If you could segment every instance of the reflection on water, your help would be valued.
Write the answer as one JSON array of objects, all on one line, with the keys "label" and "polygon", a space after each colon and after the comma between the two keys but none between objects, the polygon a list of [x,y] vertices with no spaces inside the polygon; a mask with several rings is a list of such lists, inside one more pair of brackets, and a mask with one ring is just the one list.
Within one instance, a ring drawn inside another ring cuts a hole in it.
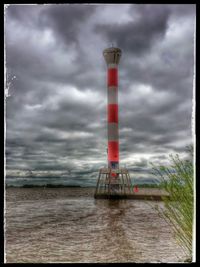
[{"label": "reflection on water", "polygon": [[[147,202],[139,200],[95,200],[90,192],[83,191],[73,192],[74,189],[55,189],[38,190],[28,189],[7,189],[6,230],[6,258],[7,262],[114,262],[172,262],[183,261],[185,257],[180,249],[175,242],[170,228],[158,215],[153,206],[157,202],[151,202],[151,206]],[[156,204],[162,205],[161,201]]]}]

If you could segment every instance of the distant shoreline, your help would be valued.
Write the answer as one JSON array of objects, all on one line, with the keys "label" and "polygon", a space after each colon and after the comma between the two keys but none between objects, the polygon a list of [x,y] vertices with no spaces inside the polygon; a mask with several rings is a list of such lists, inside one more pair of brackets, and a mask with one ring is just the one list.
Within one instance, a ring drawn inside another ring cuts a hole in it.
[{"label": "distant shoreline", "polygon": [[[86,186],[86,187],[78,185],[61,185],[57,184],[53,185],[53,184],[40,185],[36,185],[30,184],[31,185],[26,184],[21,186],[7,185],[6,183],[6,188],[77,188],[81,189],[88,188],[94,188],[97,186]],[[138,188],[160,188],[160,185],[158,184],[137,184]]]},{"label": "distant shoreline", "polygon": [[44,185],[31,185],[33,184],[29,185],[16,186],[10,185],[6,185],[6,188],[45,188],[43,187],[48,188],[84,188],[84,187],[77,185],[54,185],[50,184]]}]

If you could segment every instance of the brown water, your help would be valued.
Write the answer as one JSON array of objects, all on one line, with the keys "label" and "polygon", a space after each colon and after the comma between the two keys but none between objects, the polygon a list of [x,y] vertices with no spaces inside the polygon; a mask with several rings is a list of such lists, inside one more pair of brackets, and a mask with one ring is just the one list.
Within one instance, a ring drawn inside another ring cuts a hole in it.
[{"label": "brown water", "polygon": [[159,217],[154,207],[157,205],[163,206],[162,202],[137,200],[95,200],[93,197],[94,189],[65,188],[59,189],[16,189],[10,188],[6,190],[6,255],[6,263],[17,262],[41,263],[60,262],[92,263],[127,262],[183,262],[186,258],[181,249],[176,243],[171,230],[164,220]]}]

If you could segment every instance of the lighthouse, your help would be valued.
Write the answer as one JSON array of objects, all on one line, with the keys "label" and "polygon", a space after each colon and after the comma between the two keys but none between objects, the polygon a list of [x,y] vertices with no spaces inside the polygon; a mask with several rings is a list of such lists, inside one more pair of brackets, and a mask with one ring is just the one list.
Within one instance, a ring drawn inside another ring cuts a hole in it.
[{"label": "lighthouse", "polygon": [[104,50],[103,53],[107,66],[107,121],[108,143],[108,168],[116,169],[119,168],[119,143],[118,122],[118,117],[119,119],[118,112],[118,65],[120,60],[121,54],[121,50],[118,48],[111,47]]},{"label": "lighthouse", "polygon": [[122,53],[121,49],[116,47],[111,47],[104,49],[103,54],[106,63],[107,69],[107,76],[106,80],[107,86],[107,162],[108,160],[107,168],[100,168],[95,192],[94,197],[97,198],[108,198],[117,197],[121,198],[125,197],[132,192],[131,187],[131,181],[130,176],[128,170],[124,168],[120,168],[119,161],[119,128],[118,121],[119,123],[118,92],[118,67]]}]

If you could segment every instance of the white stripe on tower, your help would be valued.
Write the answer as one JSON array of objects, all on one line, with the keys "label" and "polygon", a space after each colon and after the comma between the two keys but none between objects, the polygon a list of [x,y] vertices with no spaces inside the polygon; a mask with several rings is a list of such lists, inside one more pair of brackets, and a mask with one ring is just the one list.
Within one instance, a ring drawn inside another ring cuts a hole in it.
[{"label": "white stripe on tower", "polygon": [[117,87],[111,86],[109,87],[108,88],[108,103],[111,104],[117,104],[118,102],[118,100]]}]

